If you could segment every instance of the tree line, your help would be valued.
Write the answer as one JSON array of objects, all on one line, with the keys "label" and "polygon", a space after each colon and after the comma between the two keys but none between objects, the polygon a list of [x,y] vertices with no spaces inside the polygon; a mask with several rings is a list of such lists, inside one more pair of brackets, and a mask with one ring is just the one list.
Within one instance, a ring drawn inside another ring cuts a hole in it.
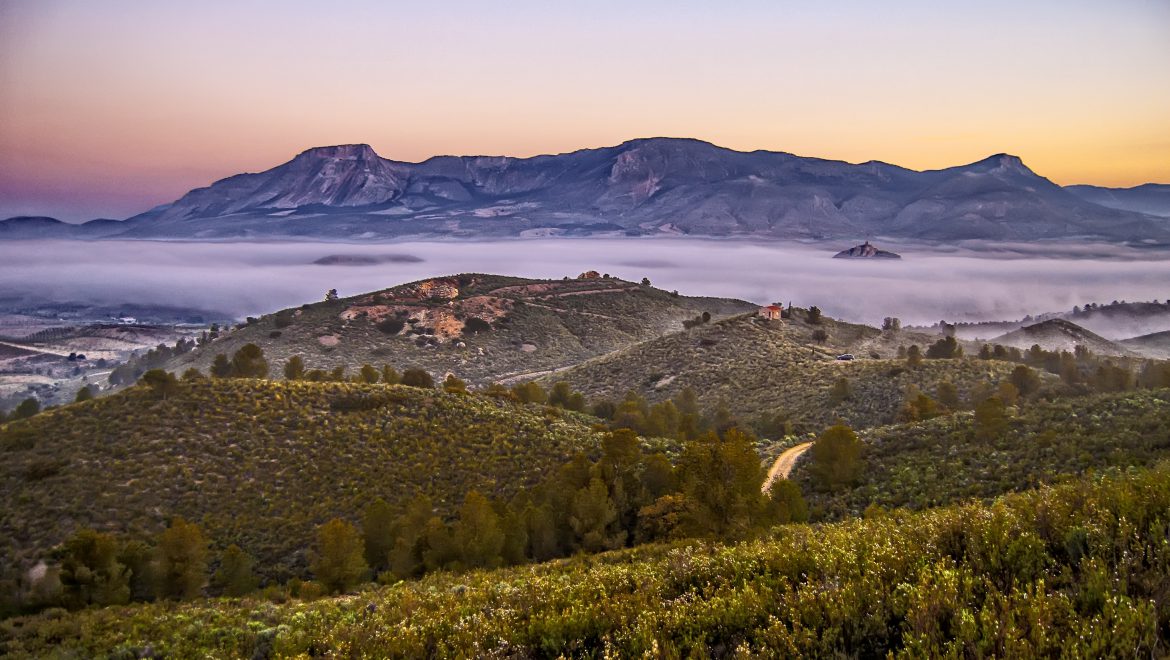
[{"label": "tree line", "polygon": [[[320,524],[313,539],[307,539],[310,574],[281,585],[268,585],[269,595],[282,594],[304,598],[347,591],[373,579],[383,583],[418,577],[431,571],[457,571],[513,565],[672,539],[698,537],[731,541],[750,537],[774,524],[807,520],[807,507],[796,485],[780,479],[766,493],[761,491],[765,476],[750,433],[733,426],[722,434],[710,432],[685,443],[675,463],[662,453],[647,451],[635,433],[627,428],[605,433],[595,460],[581,453],[549,474],[544,482],[503,502],[471,489],[453,516],[440,516],[429,498],[421,494],[398,510],[379,497],[369,501],[359,522],[335,518]],[[231,544],[213,558],[210,540],[196,523],[177,518],[151,540],[124,538],[91,529],[79,530],[53,553],[53,565],[33,584],[22,576],[9,585],[6,611],[15,612],[60,605],[71,609],[162,599],[182,600],[205,595],[241,596],[259,589],[255,560],[242,548]]]}]

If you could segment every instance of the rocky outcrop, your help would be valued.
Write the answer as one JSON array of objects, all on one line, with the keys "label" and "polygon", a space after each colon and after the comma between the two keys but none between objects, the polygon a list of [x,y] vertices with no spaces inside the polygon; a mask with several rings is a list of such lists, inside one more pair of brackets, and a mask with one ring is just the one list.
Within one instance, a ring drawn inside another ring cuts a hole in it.
[{"label": "rocky outcrop", "polygon": [[870,258],[893,259],[901,259],[901,256],[895,253],[878,249],[878,248],[867,241],[865,243],[837,253],[833,258]]}]

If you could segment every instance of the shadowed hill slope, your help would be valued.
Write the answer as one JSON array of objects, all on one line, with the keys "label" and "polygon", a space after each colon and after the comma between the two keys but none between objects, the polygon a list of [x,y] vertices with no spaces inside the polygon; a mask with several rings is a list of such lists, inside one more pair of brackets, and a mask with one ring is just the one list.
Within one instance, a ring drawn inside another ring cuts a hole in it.
[{"label": "shadowed hill slope", "polygon": [[473,384],[483,384],[512,376],[561,368],[682,327],[682,322],[707,312],[716,318],[757,308],[753,304],[737,300],[680,296],[648,286],[611,278],[536,280],[492,275],[466,274],[420,281],[354,297],[316,303],[265,316],[169,363],[168,368],[180,372],[192,365],[206,371],[217,353],[231,354],[245,344],[254,343],[262,347],[272,368],[270,376],[278,377],[281,366],[293,355],[301,355],[309,369],[357,368],[365,363],[403,368],[420,367],[440,378],[449,371]]},{"label": "shadowed hill slope", "polygon": [[[1016,365],[990,360],[928,360],[916,367],[907,367],[905,360],[859,358],[850,362],[834,360],[835,355],[853,345],[874,345],[884,333],[873,328],[823,319],[819,325],[806,324],[803,311],[795,309],[792,321],[769,321],[750,315],[735,317],[644,342],[541,379],[546,385],[563,380],[593,399],[619,400],[632,389],[653,402],[664,400],[689,387],[696,391],[701,407],[709,411],[722,404],[735,416],[746,421],[783,414],[812,431],[840,419],[858,428],[891,423],[911,384],[932,395],[939,381],[951,381],[965,398],[976,384],[1004,380]],[[850,382],[851,395],[836,401],[830,389],[842,377]],[[810,339],[817,330],[826,330],[829,337],[824,346]],[[917,337],[909,333],[886,342]]]},{"label": "shadowed hill slope", "polygon": [[379,496],[398,506],[420,492],[431,496],[439,513],[451,512],[471,488],[492,496],[507,496],[532,485],[580,451],[591,451],[601,441],[585,419],[473,395],[459,395],[403,386],[264,381],[231,379],[187,382],[165,400],[146,387],[136,387],[105,398],[48,411],[27,420],[0,427],[0,501],[0,554],[29,565],[82,526],[143,537],[160,531],[170,516],[180,515],[201,524],[217,547],[236,543],[258,558],[270,577],[284,577],[305,562],[304,551],[316,526],[337,515],[357,520],[366,505]]}]

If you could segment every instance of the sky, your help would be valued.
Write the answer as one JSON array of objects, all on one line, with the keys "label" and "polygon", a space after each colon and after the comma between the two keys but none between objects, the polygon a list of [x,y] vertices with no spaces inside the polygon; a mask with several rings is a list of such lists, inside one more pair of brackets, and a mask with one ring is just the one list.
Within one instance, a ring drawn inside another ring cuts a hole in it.
[{"label": "sky", "polygon": [[918,170],[972,163],[994,153],[1009,152],[1055,182],[1121,186],[1170,181],[1170,4],[1167,0],[863,1],[587,2],[440,2],[202,0],[197,2],[151,0],[0,0],[0,218],[24,213],[74,220],[130,216],[234,173],[269,169],[311,146],[366,142],[384,157],[415,162],[439,154],[533,155],[604,146],[646,136],[694,137],[740,150],[767,149],[857,162],[878,159]]}]

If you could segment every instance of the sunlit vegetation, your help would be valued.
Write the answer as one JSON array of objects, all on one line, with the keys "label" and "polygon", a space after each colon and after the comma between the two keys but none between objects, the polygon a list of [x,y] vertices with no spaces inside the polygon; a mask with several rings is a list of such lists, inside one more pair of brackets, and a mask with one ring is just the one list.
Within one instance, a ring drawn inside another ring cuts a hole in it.
[{"label": "sunlit vegetation", "polygon": [[625,657],[789,656],[1028,657],[1157,657],[1170,643],[1170,594],[1167,590],[1170,466],[1007,496],[992,504],[977,503],[913,513],[898,511],[826,525],[779,526],[770,538],[731,545],[692,541],[650,546],[517,568],[434,575],[337,599],[268,601],[262,597],[91,609],[69,615],[59,610],[4,622],[0,628],[0,650],[12,655],[141,655],[146,651],[167,656],[266,657],[356,655],[372,657],[616,656]]},{"label": "sunlit vegetation", "polygon": [[981,403],[974,413],[938,417],[922,422],[879,428],[863,432],[859,458],[860,467],[855,484],[831,489],[821,488],[815,461],[799,461],[793,476],[804,490],[816,517],[859,516],[868,506],[925,508],[975,498],[988,498],[1054,481],[1095,469],[1149,465],[1170,455],[1170,390],[1161,389],[1032,403],[1021,408],[1007,406],[996,396]]}]

